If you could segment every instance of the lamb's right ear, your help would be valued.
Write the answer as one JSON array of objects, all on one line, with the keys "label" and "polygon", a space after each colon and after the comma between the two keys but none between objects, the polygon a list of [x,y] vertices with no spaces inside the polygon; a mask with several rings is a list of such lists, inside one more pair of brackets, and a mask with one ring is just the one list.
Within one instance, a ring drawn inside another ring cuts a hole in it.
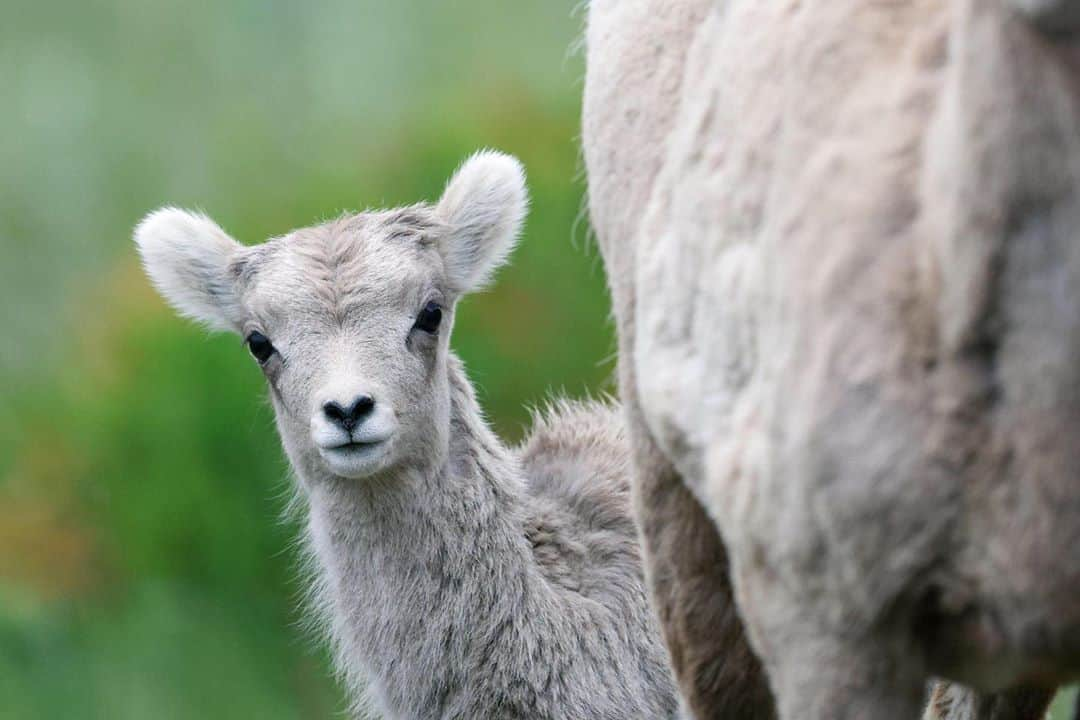
[{"label": "lamb's right ear", "polygon": [[181,314],[199,321],[215,329],[240,330],[243,314],[235,279],[229,269],[230,261],[243,247],[206,216],[174,208],[163,208],[149,214],[135,229],[134,236],[146,272],[162,296]]}]

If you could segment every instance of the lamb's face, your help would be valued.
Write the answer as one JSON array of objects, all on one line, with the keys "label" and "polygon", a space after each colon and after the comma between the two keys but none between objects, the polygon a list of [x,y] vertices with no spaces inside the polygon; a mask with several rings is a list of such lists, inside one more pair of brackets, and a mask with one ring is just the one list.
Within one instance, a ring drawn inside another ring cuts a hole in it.
[{"label": "lamb's face", "polygon": [[233,262],[246,315],[241,327],[251,353],[268,379],[281,433],[294,462],[319,462],[336,475],[355,478],[370,475],[401,463],[424,463],[443,442],[447,423],[445,357],[455,295],[447,283],[441,257],[433,242],[441,229],[429,210],[417,208],[406,211],[363,215],[301,231],[242,253]]},{"label": "lamb's face", "polygon": [[436,462],[448,445],[449,416],[446,357],[455,303],[463,294],[483,283],[511,249],[525,211],[524,181],[519,164],[507,156],[487,152],[473,157],[456,175],[437,205],[361,214],[303,230],[251,247],[239,246],[208,219],[171,209],[154,212],[137,228],[136,236],[148,273],[165,296],[183,313],[239,332],[268,381],[283,442],[293,463],[307,476],[323,472],[346,478],[369,477],[395,468]]}]

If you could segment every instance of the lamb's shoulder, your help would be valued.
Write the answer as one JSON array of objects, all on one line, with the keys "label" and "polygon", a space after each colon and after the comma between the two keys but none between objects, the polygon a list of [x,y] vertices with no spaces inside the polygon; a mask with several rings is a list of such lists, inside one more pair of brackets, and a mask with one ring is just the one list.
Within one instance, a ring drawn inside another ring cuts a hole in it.
[{"label": "lamb's shoulder", "polygon": [[530,501],[525,531],[532,545],[535,557],[548,579],[566,589],[599,599],[614,588],[625,588],[626,583],[640,583],[641,572],[637,535],[631,512],[629,488],[629,452],[620,409],[610,402],[558,400],[534,415],[533,430],[518,450],[527,481]]}]

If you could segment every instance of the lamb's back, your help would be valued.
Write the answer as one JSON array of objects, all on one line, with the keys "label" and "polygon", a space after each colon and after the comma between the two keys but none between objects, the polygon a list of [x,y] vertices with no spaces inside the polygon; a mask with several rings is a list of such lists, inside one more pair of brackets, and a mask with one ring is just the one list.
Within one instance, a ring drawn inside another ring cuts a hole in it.
[{"label": "lamb's back", "polygon": [[638,538],[631,511],[629,449],[620,407],[610,402],[558,400],[534,416],[533,429],[518,450],[528,483],[531,505],[526,530],[538,561],[550,580],[568,589],[599,600],[644,594]]}]

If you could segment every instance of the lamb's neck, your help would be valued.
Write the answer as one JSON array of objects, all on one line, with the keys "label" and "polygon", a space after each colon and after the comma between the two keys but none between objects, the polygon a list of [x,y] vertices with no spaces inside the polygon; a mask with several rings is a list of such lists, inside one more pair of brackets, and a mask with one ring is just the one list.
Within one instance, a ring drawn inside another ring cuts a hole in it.
[{"label": "lamb's neck", "polygon": [[493,435],[482,419],[469,384],[456,360],[450,361],[451,423],[449,460],[428,472],[407,472],[371,483],[361,481],[317,483],[311,487],[311,538],[322,569],[343,660],[354,663],[358,658],[367,667],[349,668],[370,679],[388,707],[403,708],[402,704],[454,702],[444,695],[461,681],[446,676],[465,672],[513,627],[514,642],[527,646],[532,642],[533,629],[565,622],[568,617],[537,567],[523,529],[526,500],[518,461]]}]

